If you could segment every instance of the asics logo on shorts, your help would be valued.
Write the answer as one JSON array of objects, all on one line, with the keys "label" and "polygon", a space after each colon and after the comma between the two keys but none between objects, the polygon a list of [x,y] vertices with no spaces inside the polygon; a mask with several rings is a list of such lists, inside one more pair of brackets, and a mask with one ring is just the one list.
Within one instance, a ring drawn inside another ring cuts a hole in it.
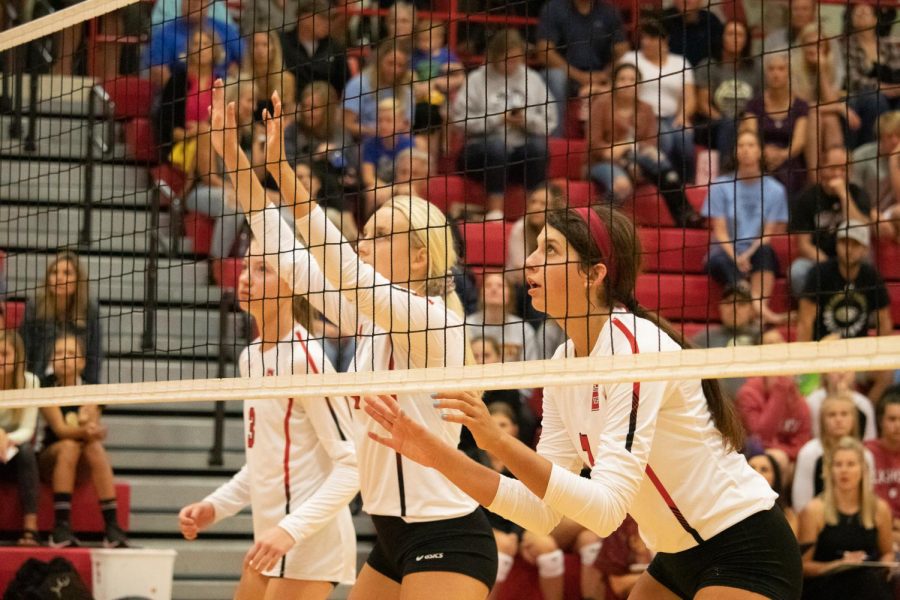
[{"label": "asics logo on shorts", "polygon": [[444,553],[433,553],[431,554],[419,555],[415,558],[417,562],[424,560],[430,560],[441,559],[444,557]]}]

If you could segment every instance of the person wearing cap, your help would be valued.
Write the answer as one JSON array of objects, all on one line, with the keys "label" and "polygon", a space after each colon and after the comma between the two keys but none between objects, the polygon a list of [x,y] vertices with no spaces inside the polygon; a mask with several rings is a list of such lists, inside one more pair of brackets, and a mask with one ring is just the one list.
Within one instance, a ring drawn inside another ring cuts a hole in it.
[{"label": "person wearing cap", "polygon": [[349,77],[349,71],[346,59],[346,50],[330,37],[330,5],[328,0],[300,0],[297,9],[297,24],[294,29],[281,32],[284,67],[293,74],[296,82],[296,96],[299,97],[301,92],[312,81],[323,80],[329,82],[337,92],[341,93]]},{"label": "person wearing cap", "polygon": [[806,278],[815,265],[834,257],[836,252],[836,231],[839,224],[849,218],[865,223],[871,220],[872,205],[869,194],[860,186],[849,181],[848,173],[849,157],[846,148],[842,146],[833,146],[825,150],[822,157],[823,163],[819,170],[819,182],[809,187],[793,202],[790,216],[789,229],[796,242],[799,256],[792,262],[790,269],[790,282],[793,295],[798,297],[803,291]]},{"label": "person wearing cap", "polygon": [[[836,234],[836,256],[816,265],[808,276],[799,301],[799,313],[797,333],[797,341],[818,341],[832,334],[845,338],[863,337],[868,335],[870,326],[874,323],[876,335],[891,335],[893,327],[889,296],[884,281],[874,266],[867,260],[870,248],[870,224],[851,218],[839,225]],[[869,398],[878,399],[891,381],[891,372],[871,373],[872,385],[869,391]]]}]

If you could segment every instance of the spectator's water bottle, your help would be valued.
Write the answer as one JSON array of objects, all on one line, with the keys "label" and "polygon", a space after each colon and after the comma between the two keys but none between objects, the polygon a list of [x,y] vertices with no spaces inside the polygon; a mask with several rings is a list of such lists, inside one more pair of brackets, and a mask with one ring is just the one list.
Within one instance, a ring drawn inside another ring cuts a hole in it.
[{"label": "spectator's water bottle", "polygon": [[342,151],[338,150],[333,150],[328,153],[328,161],[332,167],[338,170],[344,170],[347,165],[345,158]]}]

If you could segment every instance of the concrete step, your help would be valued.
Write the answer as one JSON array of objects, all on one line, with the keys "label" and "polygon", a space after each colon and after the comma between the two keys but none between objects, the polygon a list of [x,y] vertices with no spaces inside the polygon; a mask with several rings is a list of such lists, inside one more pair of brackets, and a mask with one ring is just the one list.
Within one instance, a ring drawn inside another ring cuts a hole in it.
[{"label": "concrete step", "polygon": [[[143,417],[107,416],[104,420],[110,430],[104,445],[109,449],[145,450],[149,453],[180,452],[198,450],[203,451],[208,450],[214,435],[214,423],[211,417]],[[227,451],[242,452],[244,448],[242,419],[230,418],[225,421],[224,445]]]},{"label": "concrete step", "polygon": [[[10,126],[14,121],[13,116],[0,116],[0,155],[20,158],[43,159],[82,159],[87,155],[88,125],[87,119],[78,117],[37,117],[36,122],[35,141],[37,146],[31,151],[26,150],[24,142],[30,122],[29,117],[22,117],[22,136],[13,140],[8,134]],[[123,144],[115,141],[112,147],[103,148],[108,142],[106,134],[109,123],[97,121],[94,126],[93,131],[95,143],[95,157],[104,160],[123,160],[128,158],[127,147]]]},{"label": "concrete step", "polygon": [[[238,580],[224,580],[184,579],[175,581],[173,585],[173,600],[231,600]],[[331,600],[347,600],[352,586],[338,585],[327,599]]]},{"label": "concrete step", "polygon": [[[37,109],[39,114],[46,115],[85,116],[89,115],[90,99],[90,91],[95,81],[91,78],[79,76],[39,75],[38,88],[38,100]],[[30,100],[30,75],[23,73],[22,78],[23,96],[22,94],[23,110],[26,113]],[[103,112],[101,103],[97,102],[94,107],[95,115],[102,116]],[[10,93],[14,95],[15,91],[15,77],[10,74]]]},{"label": "concrete step", "polygon": [[[109,450],[110,461],[114,469],[165,471],[173,474],[186,471],[229,472],[237,471],[245,462],[244,450],[236,451],[225,451],[224,456],[224,467],[211,467],[208,462],[208,450],[193,450],[181,452],[170,450],[162,452],[149,452],[142,450],[118,450]],[[209,438],[207,449],[212,446],[212,438]]]},{"label": "concrete step", "polygon": [[[121,383],[167,381],[194,379],[208,379],[217,378],[218,366],[215,361],[193,361],[161,360],[137,358],[113,358],[105,361],[100,383]],[[225,370],[225,378],[236,377],[236,370],[234,364],[227,364]]]},{"label": "concrete step", "polygon": [[[130,517],[130,531],[137,535],[152,535],[178,533],[178,511],[156,512],[132,511]],[[252,537],[252,516],[248,513],[242,513],[214,524],[208,531],[209,533],[239,536]],[[200,495],[188,499],[182,506],[198,501],[206,496]]]},{"label": "concrete step", "polygon": [[[206,402],[166,402],[150,404],[118,405],[107,409],[107,414],[128,415],[132,413],[138,413],[145,414],[154,412],[167,415],[172,413],[176,414],[188,412],[205,412],[212,416],[215,408],[214,400]],[[226,415],[238,417],[242,415],[242,403],[238,401],[226,401]]]},{"label": "concrete step", "polygon": [[[0,200],[37,203],[46,202],[65,204],[82,204],[85,199],[84,179],[87,166],[72,162],[28,160],[5,160],[0,163]],[[105,204],[148,207],[151,201],[149,179],[145,168],[126,165],[97,163],[93,168],[93,201],[98,204]]]}]

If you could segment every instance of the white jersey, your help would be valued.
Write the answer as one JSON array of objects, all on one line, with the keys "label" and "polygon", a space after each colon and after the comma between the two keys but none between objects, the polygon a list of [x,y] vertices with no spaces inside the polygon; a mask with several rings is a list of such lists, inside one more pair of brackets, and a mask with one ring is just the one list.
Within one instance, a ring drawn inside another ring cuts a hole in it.
[{"label": "white jersey", "polygon": [[[296,221],[297,231],[309,242],[309,251],[296,237],[277,209],[270,207],[250,218],[251,229],[256,239],[262,242],[267,261],[276,262],[279,273],[297,295],[303,295],[347,336],[356,336],[356,354],[350,370],[371,371],[462,365],[465,360],[465,329],[462,319],[447,309],[443,299],[422,297],[391,283],[360,259],[319,207],[315,208],[308,218]],[[362,410],[358,399],[354,399],[354,420],[361,491],[365,509],[369,514],[401,517],[408,522],[431,521],[458,517],[471,513],[479,505],[436,470],[421,466],[369,438],[368,431],[387,436],[386,431]],[[429,393],[398,395],[397,400],[406,413],[454,447],[459,443],[461,425],[443,421]]]},{"label": "white jersey", "polygon": [[[282,527],[297,543],[274,568],[264,575],[302,580],[321,580],[353,584],[356,572],[356,537],[348,505],[359,489],[348,399],[342,398],[292,398],[244,401],[244,422],[246,463],[237,475],[205,499],[215,506],[216,522],[234,514],[250,504],[255,538],[275,526]],[[289,336],[263,352],[259,338],[242,352],[239,361],[241,376],[256,377],[303,373],[333,372],[320,343],[308,339],[307,331],[298,323]]]},{"label": "white jersey", "polygon": [[[648,547],[656,551],[672,553],[692,548],[749,516],[772,507],[777,497],[764,479],[751,468],[741,454],[727,449],[712,420],[699,379],[685,381],[631,382],[609,385],[553,385],[544,388],[542,434],[536,451],[554,464],[543,502],[516,480],[502,477],[500,489],[489,509],[534,531],[550,531],[564,514],[605,537],[614,531],[629,513],[633,516]],[[603,328],[591,356],[605,356],[680,350],[679,345],[650,321],[616,309]],[[571,341],[560,347],[554,357],[575,356]],[[591,466],[591,480],[577,475],[584,465]]]}]

